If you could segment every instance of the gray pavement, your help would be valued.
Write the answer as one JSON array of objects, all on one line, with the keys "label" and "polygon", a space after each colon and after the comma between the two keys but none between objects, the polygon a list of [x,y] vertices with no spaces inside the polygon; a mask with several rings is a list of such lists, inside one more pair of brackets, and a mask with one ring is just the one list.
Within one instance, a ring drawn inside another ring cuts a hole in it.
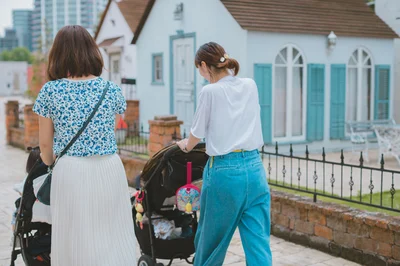
[{"label": "gray pavement", "polygon": [[[14,184],[23,180],[25,174],[24,170],[27,154],[21,150],[6,146],[5,141],[5,135],[4,106],[5,98],[0,98],[0,170],[1,168],[0,178],[0,266],[9,266],[9,261],[11,248],[10,244],[12,235],[10,221],[14,206],[14,202],[19,195],[13,189]],[[281,239],[271,236],[271,246],[273,253],[273,266],[304,266],[308,265],[317,266],[356,266],[358,264],[328,255],[322,252],[291,243]],[[245,256],[242,248],[239,234],[236,232],[229,248],[224,265],[241,266],[245,266]],[[24,266],[20,257],[17,262],[16,266]],[[186,263],[177,261],[172,265],[187,265]],[[139,256],[139,248],[137,247],[138,258]],[[133,261],[132,265],[137,265]],[[113,266],[119,265],[109,265]]]}]

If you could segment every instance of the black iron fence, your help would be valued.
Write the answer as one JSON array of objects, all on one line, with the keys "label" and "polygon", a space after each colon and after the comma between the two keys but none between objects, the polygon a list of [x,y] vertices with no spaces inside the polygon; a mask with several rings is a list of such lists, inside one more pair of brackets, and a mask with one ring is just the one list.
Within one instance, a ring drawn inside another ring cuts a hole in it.
[{"label": "black iron fence", "polygon": [[395,192],[400,186],[400,171],[385,169],[385,161],[382,154],[379,167],[373,167],[364,164],[364,159],[361,151],[358,164],[353,164],[345,163],[344,152],[342,150],[337,161],[333,160],[327,160],[327,155],[323,147],[321,155],[310,154],[308,146],[306,146],[305,153],[305,157],[295,156],[292,145],[290,145],[287,153],[279,151],[278,144],[276,144],[273,151],[268,151],[263,147],[261,153],[267,172],[270,185],[286,189],[312,194],[315,202],[319,196],[321,196],[349,202],[364,205],[396,212],[400,212],[400,193]]},{"label": "black iron fence", "polygon": [[179,141],[186,138],[187,136],[186,129],[184,129],[182,134],[180,135],[177,133],[176,128],[172,136],[172,141],[177,142],[175,141]]},{"label": "black iron fence", "polygon": [[144,155],[148,154],[148,149],[147,147],[150,133],[143,130],[143,125],[138,126],[135,122],[134,124],[127,125],[127,128],[117,129],[116,133],[116,137],[118,148],[119,153],[128,153],[128,155],[137,154],[144,154]]}]

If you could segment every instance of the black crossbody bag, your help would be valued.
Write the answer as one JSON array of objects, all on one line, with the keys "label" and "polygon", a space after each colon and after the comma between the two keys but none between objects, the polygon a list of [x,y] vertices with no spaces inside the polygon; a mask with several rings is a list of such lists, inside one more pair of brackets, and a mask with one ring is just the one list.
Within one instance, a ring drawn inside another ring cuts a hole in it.
[{"label": "black crossbody bag", "polygon": [[87,127],[98,110],[105,97],[106,94],[109,88],[109,83],[107,83],[106,87],[103,92],[100,99],[94,108],[92,112],[85,122],[81,128],[72,139],[56,159],[54,163],[50,166],[49,165],[49,170],[46,178],[42,185],[38,191],[37,195],[37,199],[42,203],[46,205],[50,205],[50,194],[51,186],[52,172],[56,164],[60,158],[64,156],[67,152],[80,136]]}]

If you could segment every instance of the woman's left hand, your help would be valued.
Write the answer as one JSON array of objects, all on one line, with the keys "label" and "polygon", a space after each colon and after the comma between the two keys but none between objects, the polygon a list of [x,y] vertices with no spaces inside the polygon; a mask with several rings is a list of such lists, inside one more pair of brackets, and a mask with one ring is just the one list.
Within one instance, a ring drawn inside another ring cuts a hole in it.
[{"label": "woman's left hand", "polygon": [[179,141],[176,143],[183,152],[188,153],[189,151],[188,152],[187,147],[188,139],[184,139],[180,141]]}]

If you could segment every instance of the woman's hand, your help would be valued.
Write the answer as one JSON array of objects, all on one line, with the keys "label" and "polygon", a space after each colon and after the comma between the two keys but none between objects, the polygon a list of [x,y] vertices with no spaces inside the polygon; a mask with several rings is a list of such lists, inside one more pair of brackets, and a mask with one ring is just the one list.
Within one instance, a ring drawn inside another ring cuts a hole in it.
[{"label": "woman's hand", "polygon": [[179,141],[176,143],[183,152],[188,153],[189,151],[188,152],[187,147],[188,139],[184,139],[180,141]]},{"label": "woman's hand", "polygon": [[177,144],[183,152],[187,153],[191,151],[200,141],[201,139],[194,137],[191,133],[188,139],[184,139],[178,142],[177,143]]}]

